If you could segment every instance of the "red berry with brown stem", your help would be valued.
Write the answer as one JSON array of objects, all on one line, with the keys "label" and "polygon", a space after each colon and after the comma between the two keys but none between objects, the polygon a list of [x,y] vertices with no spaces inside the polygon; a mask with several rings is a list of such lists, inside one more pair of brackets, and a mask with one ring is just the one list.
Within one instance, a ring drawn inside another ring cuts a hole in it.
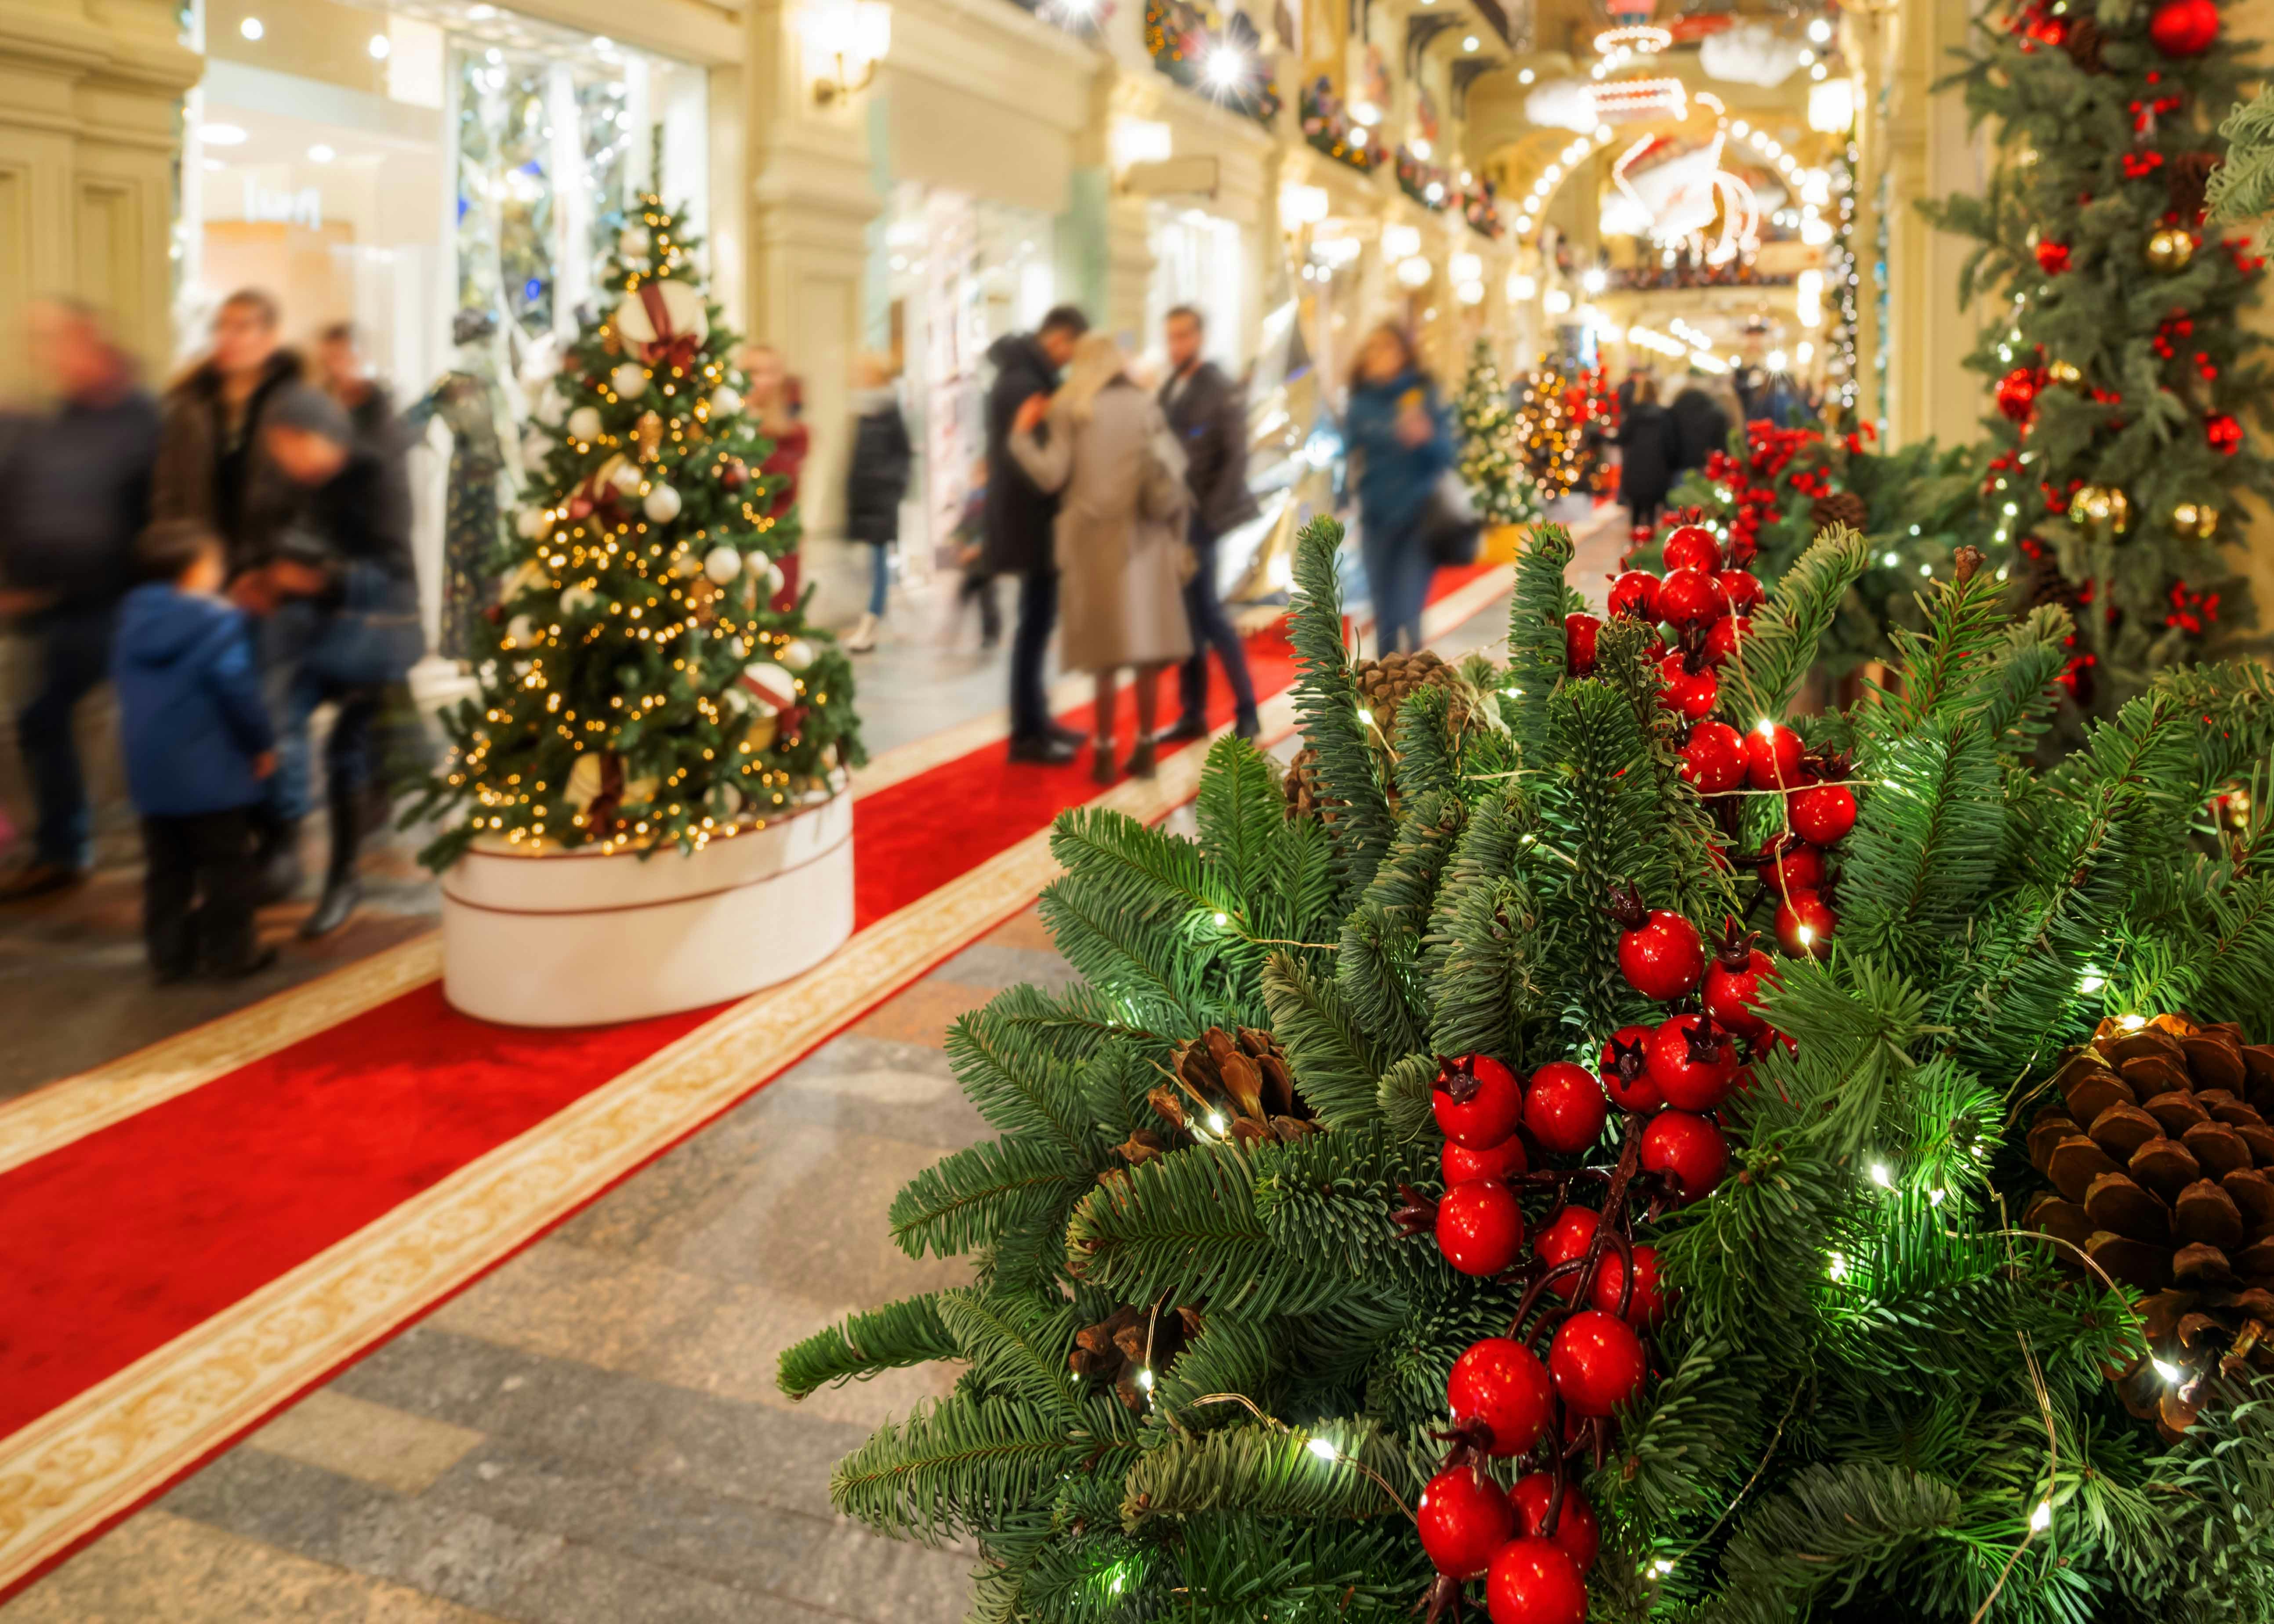
[{"label": "red berry with brown stem", "polygon": [[1679,652],[1666,655],[1659,664],[1663,689],[1660,703],[1693,723],[1709,715],[1718,702],[1718,680],[1700,658]]},{"label": "red berry with brown stem", "polygon": [[1647,1050],[1654,1028],[1630,1025],[1615,1031],[1606,1043],[1601,1060],[1601,1079],[1612,1102],[1623,1110],[1648,1113],[1660,1109],[1664,1101],[1648,1074]]},{"label": "red berry with brown stem", "polygon": [[1581,612],[1566,615],[1566,674],[1574,677],[1586,676],[1595,671],[1597,659],[1597,640],[1602,622],[1594,616]]},{"label": "red berry with brown stem", "polygon": [[1683,1206],[1702,1198],[1717,1185],[1728,1169],[1728,1145],[1717,1126],[1705,1116],[1670,1109],[1652,1119],[1644,1131],[1638,1155],[1643,1168],[1668,1178],[1677,1190]]},{"label": "red berry with brown stem", "polygon": [[1472,1344],[1454,1363],[1448,1379],[1448,1404],[1454,1423],[1472,1447],[1497,1458],[1520,1455],[1531,1449],[1550,1424],[1553,1385],[1545,1364],[1527,1348],[1507,1337],[1488,1337]]},{"label": "red berry with brown stem", "polygon": [[1680,628],[1706,627],[1726,612],[1727,603],[1715,576],[1697,569],[1675,569],[1660,582],[1657,601],[1658,619]]},{"label": "red berry with brown stem", "polygon": [[[1543,1268],[1549,1270],[1582,1259],[1600,1224],[1600,1214],[1593,1209],[1577,1206],[1566,1206],[1559,1209],[1537,1233],[1532,1245]],[[1576,1274],[1552,1281],[1547,1288],[1569,1303],[1579,1299],[1580,1283]]]},{"label": "red berry with brown stem", "polygon": [[1680,1110],[1704,1111],[1717,1106],[1730,1088],[1739,1064],[1728,1034],[1706,1014],[1677,1014],[1662,1023],[1652,1038],[1648,1056],[1649,1074],[1668,1105]]},{"label": "red berry with brown stem", "polygon": [[1780,902],[1775,913],[1773,927],[1779,944],[1789,956],[1827,958],[1837,926],[1837,915],[1815,891],[1796,891]]},{"label": "red berry with brown stem", "polygon": [[1744,781],[1745,769],[1743,739],[1731,726],[1716,720],[1706,719],[1696,722],[1683,747],[1679,776],[1703,795],[1721,795],[1735,790]]},{"label": "red berry with brown stem", "polygon": [[1485,1573],[1496,1552],[1515,1534],[1517,1515],[1509,1496],[1477,1466],[1466,1463],[1439,1473],[1426,1486],[1415,1513],[1424,1550],[1439,1573],[1465,1580]]},{"label": "red berry with brown stem", "polygon": [[1765,590],[1757,576],[1742,568],[1726,568],[1718,573],[1716,579],[1734,616],[1750,616],[1765,600]]},{"label": "red berry with brown stem", "polygon": [[1514,1073],[1505,1064],[1489,1056],[1474,1054],[1449,1058],[1441,1056],[1432,1097],[1433,1112],[1440,1130],[1452,1141],[1472,1149],[1487,1149],[1506,1140],[1515,1131],[1523,1113],[1522,1092]]},{"label": "red berry with brown stem", "polygon": [[1635,1329],[1616,1316],[1591,1309],[1572,1314],[1556,1329],[1547,1364],[1557,1394],[1568,1410],[1590,1417],[1607,1417],[1639,1395],[1646,1372],[1646,1360]]},{"label": "red berry with brown stem", "polygon": [[1773,722],[1753,727],[1745,736],[1748,777],[1752,787],[1762,791],[1796,788],[1804,782],[1801,763],[1803,747],[1796,733]]},{"label": "red berry with brown stem", "polygon": [[1513,1264],[1521,1252],[1524,1232],[1521,1210],[1515,1196],[1503,1183],[1479,1179],[1451,1187],[1437,1203],[1434,1232],[1441,1252],[1457,1271],[1474,1276],[1495,1275]]},{"label": "red berry with brown stem", "polygon": [[1856,820],[1856,805],[1852,790],[1845,784],[1832,783],[1813,786],[1796,792],[1788,798],[1787,815],[1794,832],[1819,847],[1834,844],[1851,831]]},{"label": "red berry with brown stem", "polygon": [[1608,1117],[1608,1101],[1600,1080],[1582,1067],[1564,1061],[1545,1064],[1533,1073],[1525,1094],[1523,1125],[1534,1139],[1548,1151],[1569,1154],[1585,1151],[1600,1139]]},{"label": "red berry with brown stem", "polygon": [[1813,891],[1823,883],[1824,872],[1821,852],[1789,831],[1772,835],[1764,844],[1758,859],[1761,884],[1770,894],[1780,898],[1801,891]]},{"label": "red berry with brown stem", "polygon": [[1448,1139],[1442,1149],[1441,1166],[1446,1188],[1480,1179],[1504,1179],[1528,1170],[1528,1162],[1522,1139],[1513,1134],[1498,1145],[1482,1150],[1472,1149]]},{"label": "red berry with brown stem", "polygon": [[1519,1538],[1503,1545],[1492,1560],[1487,1578],[1487,1611],[1492,1624],[1585,1624],[1588,1599],[1583,1572],[1562,1546],[1550,1539]]},{"label": "red berry with brown stem", "polygon": [[1711,530],[1700,524],[1688,523],[1675,527],[1668,535],[1662,548],[1663,560],[1668,571],[1686,569],[1701,572],[1718,572],[1724,564],[1721,545]]},{"label": "red berry with brown stem", "polygon": [[1620,970],[1632,986],[1647,998],[1668,1003],[1694,992],[1703,974],[1705,955],[1702,941],[1695,926],[1683,917],[1669,911],[1647,909],[1638,891],[1624,884],[1614,883],[1610,889],[1612,918],[1623,928],[1617,948]]},{"label": "red berry with brown stem", "polygon": [[1775,961],[1755,946],[1755,932],[1740,933],[1736,920],[1728,921],[1725,937],[1705,974],[1701,995],[1706,1013],[1722,1026],[1743,1036],[1756,1037],[1766,1028],[1758,1011],[1764,977],[1774,980]]},{"label": "red berry with brown stem", "polygon": [[[1634,1283],[1623,1317],[1638,1330],[1651,1330],[1662,1322],[1668,1305],[1659,1271],[1658,1255],[1653,1246],[1645,1244],[1632,1247]],[[1625,1260],[1611,1250],[1595,1273],[1590,1297],[1591,1306],[1604,1312],[1619,1313],[1621,1289],[1628,1272]]]},{"label": "red berry with brown stem", "polygon": [[1557,1514],[1557,1526],[1552,1536],[1542,1531],[1554,1495],[1554,1478],[1547,1472],[1535,1472],[1518,1480],[1508,1493],[1520,1537],[1548,1538],[1563,1549],[1583,1573],[1593,1566],[1600,1548],[1600,1528],[1591,1506],[1575,1483],[1567,1484]]},{"label": "red berry with brown stem", "polygon": [[1608,593],[1608,610],[1613,619],[1623,616],[1640,620],[1648,624],[1656,624],[1660,619],[1658,605],[1660,585],[1659,578],[1645,571],[1630,570],[1616,576]]},{"label": "red berry with brown stem", "polygon": [[1704,656],[1707,663],[1717,669],[1724,665],[1736,652],[1742,641],[1751,638],[1753,631],[1752,619],[1747,615],[1731,614],[1715,621],[1708,629],[1704,643]]}]

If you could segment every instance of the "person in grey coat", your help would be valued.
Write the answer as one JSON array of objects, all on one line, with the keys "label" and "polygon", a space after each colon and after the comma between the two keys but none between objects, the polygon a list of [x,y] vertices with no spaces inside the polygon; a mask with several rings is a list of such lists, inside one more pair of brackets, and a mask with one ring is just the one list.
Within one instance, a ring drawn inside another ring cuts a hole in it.
[{"label": "person in grey coat", "polygon": [[1243,391],[1214,364],[1201,357],[1206,320],[1196,308],[1186,304],[1169,311],[1163,329],[1172,373],[1158,395],[1161,406],[1187,458],[1186,482],[1193,500],[1187,534],[1196,567],[1183,592],[1195,650],[1179,667],[1180,718],[1160,739],[1164,743],[1197,740],[1208,734],[1208,651],[1213,647],[1222,663],[1235,701],[1235,728],[1241,738],[1254,738],[1260,730],[1255,694],[1240,637],[1225,613],[1216,589],[1217,542],[1221,536],[1255,517],[1259,508],[1246,483],[1247,419]]},{"label": "person in grey coat", "polygon": [[1096,680],[1093,777],[1101,784],[1113,783],[1118,673],[1122,666],[1134,667],[1137,742],[1126,771],[1138,777],[1153,776],[1158,679],[1166,667],[1190,656],[1193,644],[1182,596],[1191,562],[1184,538],[1190,503],[1182,455],[1156,402],[1127,378],[1119,348],[1110,335],[1092,332],[1076,345],[1065,383],[1050,400],[1029,399],[1013,422],[1008,448],[1036,487],[1058,497],[1051,548],[1060,583],[1060,662],[1065,668],[1091,671]]}]

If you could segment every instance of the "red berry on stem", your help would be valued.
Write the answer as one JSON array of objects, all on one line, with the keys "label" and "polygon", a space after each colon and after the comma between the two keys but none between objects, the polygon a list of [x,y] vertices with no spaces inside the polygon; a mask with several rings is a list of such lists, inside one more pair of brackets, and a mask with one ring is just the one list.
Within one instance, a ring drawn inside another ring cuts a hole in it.
[{"label": "red berry on stem", "polygon": [[1524,1125],[1535,1140],[1549,1151],[1570,1154],[1585,1150],[1600,1138],[1608,1116],[1608,1101],[1600,1081],[1582,1067],[1565,1061],[1545,1064],[1532,1074],[1525,1100]]},{"label": "red berry on stem", "polygon": [[1596,668],[1597,639],[1602,622],[1592,614],[1575,613],[1567,615],[1565,622],[1566,639],[1567,674],[1575,677],[1586,676]]},{"label": "red berry on stem", "polygon": [[1495,1553],[1515,1534],[1517,1515],[1510,1500],[1495,1482],[1473,1465],[1463,1465],[1438,1473],[1426,1486],[1415,1513],[1424,1550],[1439,1572],[1461,1580],[1484,1574]]},{"label": "red berry on stem", "polygon": [[1503,1183],[1478,1179],[1451,1187],[1436,1205],[1435,1237],[1445,1259],[1459,1272],[1481,1277],[1495,1274],[1510,1267],[1520,1253],[1524,1234],[1521,1209],[1515,1196]]},{"label": "red berry on stem", "polygon": [[1745,569],[1729,568],[1720,571],[1716,578],[1733,615],[1750,616],[1765,600],[1765,591],[1758,578]]},{"label": "red berry on stem", "polygon": [[1446,1188],[1480,1179],[1502,1179],[1527,1171],[1528,1161],[1522,1139],[1513,1134],[1499,1145],[1478,1151],[1448,1140],[1442,1149],[1441,1165]]},{"label": "red berry on stem", "polygon": [[1635,1330],[1617,1316],[1590,1309],[1572,1314],[1558,1328],[1551,1344],[1547,1365],[1556,1393],[1569,1410],[1585,1417],[1607,1417],[1640,1393],[1647,1368],[1643,1350]]},{"label": "red berry on stem", "polygon": [[1658,618],[1678,627],[1706,626],[1726,612],[1728,605],[1715,575],[1695,568],[1676,568],[1666,575],[1660,583],[1657,598]]},{"label": "red berry on stem", "polygon": [[1660,1109],[1663,1103],[1655,1084],[1648,1078],[1647,1047],[1655,1029],[1641,1026],[1628,1026],[1616,1031],[1606,1043],[1601,1061],[1601,1080],[1613,1102],[1622,1109],[1646,1113]]},{"label": "red berry on stem", "polygon": [[1593,1508],[1575,1484],[1567,1484],[1557,1514],[1557,1525],[1553,1536],[1541,1532],[1554,1496],[1554,1480],[1547,1472],[1535,1472],[1518,1480],[1508,1495],[1517,1521],[1517,1532],[1524,1538],[1545,1538],[1562,1547],[1583,1573],[1593,1566],[1600,1547],[1600,1530]]},{"label": "red berry on stem", "polygon": [[1694,722],[1710,714],[1718,700],[1718,680],[1702,662],[1693,671],[1688,656],[1677,652],[1666,656],[1659,664],[1664,688],[1660,703]]},{"label": "red berry on stem", "polygon": [[1743,739],[1731,726],[1715,720],[1698,720],[1691,729],[1682,750],[1683,763],[1678,775],[1705,796],[1726,793],[1737,788],[1743,781],[1745,771]]},{"label": "red berry on stem", "polygon": [[1787,816],[1794,831],[1819,847],[1834,844],[1852,830],[1856,819],[1856,807],[1852,790],[1844,784],[1821,784],[1800,790],[1788,797]]},{"label": "red berry on stem", "polygon": [[1750,616],[1732,614],[1713,622],[1707,631],[1703,648],[1703,655],[1707,664],[1716,668],[1723,666],[1736,651],[1740,642],[1751,636],[1754,626]]},{"label": "red berry on stem", "polygon": [[1668,1105],[1682,1110],[1699,1111],[1713,1109],[1728,1093],[1739,1064],[1728,1034],[1704,1014],[1677,1014],[1660,1025],[1651,1041],[1648,1055],[1649,1074]]},{"label": "red berry on stem", "polygon": [[1706,1117],[1682,1111],[1666,1111],[1653,1118],[1645,1128],[1639,1151],[1640,1163],[1645,1169],[1670,1177],[1679,1189],[1683,1205],[1700,1199],[1716,1186],[1726,1171],[1728,1159],[1728,1143],[1716,1125]]},{"label": "red berry on stem", "polygon": [[1778,904],[1773,926],[1780,945],[1792,957],[1827,957],[1837,924],[1837,915],[1815,891],[1796,891]]},{"label": "red berry on stem", "polygon": [[1794,834],[1781,833],[1770,837],[1762,846],[1760,874],[1762,887],[1779,898],[1802,890],[1814,891],[1823,883],[1822,853]]},{"label": "red berry on stem", "polygon": [[1442,1058],[1432,1094],[1433,1113],[1442,1132],[1452,1141],[1472,1149],[1487,1149],[1502,1143],[1514,1132],[1523,1111],[1522,1094],[1514,1073],[1504,1064],[1488,1056],[1480,1054]]},{"label": "red berry on stem", "polygon": [[[1594,1209],[1576,1206],[1561,1207],[1535,1235],[1534,1251],[1544,1268],[1550,1269],[1581,1259],[1600,1223],[1600,1215]],[[1580,1286],[1577,1274],[1553,1281],[1548,1288],[1567,1302],[1578,1300]]]},{"label": "red berry on stem", "polygon": [[1487,1580],[1487,1609],[1492,1624],[1584,1624],[1587,1615],[1587,1593],[1582,1571],[1558,1543],[1535,1538],[1517,1539],[1502,1546],[1491,1561]]},{"label": "red berry on stem", "polygon": [[1801,775],[1802,742],[1796,733],[1781,725],[1771,722],[1757,726],[1744,735],[1748,777],[1752,787],[1758,790],[1792,789],[1804,782]]},{"label": "red berry on stem", "polygon": [[[1655,1328],[1663,1320],[1668,1306],[1659,1272],[1658,1255],[1653,1246],[1644,1244],[1632,1248],[1634,1282],[1623,1318],[1641,1331]],[[1595,1274],[1590,1296],[1591,1306],[1604,1312],[1618,1314],[1621,1289],[1627,1273],[1625,1260],[1614,1251],[1609,1251]]]},{"label": "red berry on stem", "polygon": [[1717,572],[1722,568],[1723,555],[1720,542],[1709,529],[1698,524],[1683,524],[1672,530],[1661,549],[1667,569]]},{"label": "red berry on stem", "polygon": [[1658,578],[1646,571],[1629,570],[1620,575],[1613,583],[1608,595],[1608,608],[1611,617],[1629,616],[1655,625],[1660,619],[1658,605],[1660,584]]},{"label": "red berry on stem", "polygon": [[1743,1036],[1758,1037],[1766,1026],[1758,1012],[1764,976],[1774,980],[1774,960],[1753,945],[1753,933],[1738,934],[1735,921],[1731,921],[1727,937],[1705,973],[1702,993],[1706,1011],[1719,1024]]},{"label": "red berry on stem", "polygon": [[1475,1434],[1479,1447],[1497,1458],[1520,1455],[1532,1448],[1547,1428],[1550,1420],[1552,1389],[1547,1367],[1528,1349],[1508,1337],[1489,1337],[1473,1343],[1454,1363],[1448,1380],[1449,1409],[1457,1427]]},{"label": "red berry on stem", "polygon": [[1612,886],[1613,918],[1623,927],[1618,945],[1619,967],[1630,983],[1646,997],[1669,1003],[1695,990],[1703,974],[1705,952],[1698,931],[1688,920],[1669,911],[1646,909],[1639,894],[1630,886]]}]

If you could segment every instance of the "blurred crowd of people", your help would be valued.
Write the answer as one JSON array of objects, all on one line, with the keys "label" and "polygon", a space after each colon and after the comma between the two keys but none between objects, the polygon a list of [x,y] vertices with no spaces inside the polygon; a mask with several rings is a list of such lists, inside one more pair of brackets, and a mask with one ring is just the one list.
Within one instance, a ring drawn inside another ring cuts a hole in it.
[{"label": "blurred crowd of people", "polygon": [[1618,496],[1638,530],[1654,525],[1671,490],[1685,473],[1702,470],[1713,452],[1726,448],[1730,432],[1751,421],[1770,421],[1782,427],[1815,418],[1819,406],[1789,374],[1751,365],[1717,373],[1692,366],[1673,385],[1662,385],[1653,371],[1636,367],[1618,387],[1619,424],[1615,439],[1621,450]]}]

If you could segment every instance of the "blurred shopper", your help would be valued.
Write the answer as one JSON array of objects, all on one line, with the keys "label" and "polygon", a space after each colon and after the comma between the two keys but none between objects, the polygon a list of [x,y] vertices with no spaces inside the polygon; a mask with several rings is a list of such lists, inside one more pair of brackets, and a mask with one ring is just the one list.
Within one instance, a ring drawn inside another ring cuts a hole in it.
[{"label": "blurred shopper", "polygon": [[297,497],[267,454],[260,431],[276,394],[301,377],[300,357],[279,344],[280,309],[272,296],[255,288],[232,293],[215,312],[209,357],[175,384],[164,396],[162,433],[152,499],[154,519],[191,518],[219,532],[229,548],[231,579],[267,562],[276,531],[290,518]]},{"label": "blurred shopper", "polygon": [[281,732],[275,812],[287,829],[296,828],[312,799],[308,725],[318,708],[328,702],[336,707],[324,749],[329,837],[323,892],[300,934],[312,939],[339,928],[361,899],[355,861],[368,817],[365,793],[380,771],[373,732],[393,686],[400,683],[425,650],[410,544],[411,505],[401,451],[362,440],[341,404],[316,388],[296,385],[277,395],[263,430],[267,453],[305,498],[297,523],[281,536],[265,575],[270,598],[304,599],[316,617],[291,673]]},{"label": "blurred shopper", "polygon": [[746,348],[742,359],[748,383],[744,405],[773,447],[760,471],[785,481],[769,512],[775,517],[787,511],[796,501],[802,469],[810,449],[809,431],[799,418],[800,404],[797,387],[779,351],[769,345],[757,344]]},{"label": "blurred shopper", "polygon": [[908,487],[914,453],[893,382],[893,368],[888,357],[867,353],[856,360],[854,437],[847,470],[846,531],[848,539],[869,546],[872,582],[867,609],[844,643],[849,652],[873,650],[879,625],[886,613],[892,550],[899,541],[900,509]]},{"label": "blurred shopper", "polygon": [[1222,663],[1235,701],[1235,728],[1239,736],[1253,739],[1260,730],[1255,694],[1240,638],[1226,614],[1217,592],[1217,541],[1223,535],[1255,517],[1259,509],[1246,483],[1247,417],[1244,392],[1213,363],[1202,358],[1205,318],[1193,306],[1178,306],[1165,317],[1164,342],[1172,373],[1160,391],[1159,402],[1186,456],[1186,479],[1193,502],[1187,530],[1195,567],[1183,590],[1194,652],[1179,667],[1180,717],[1160,741],[1178,743],[1208,734],[1208,651],[1212,646]]},{"label": "blurred shopper", "polygon": [[258,886],[252,815],[276,766],[275,736],[265,703],[251,625],[245,613],[221,596],[227,572],[225,544],[217,533],[194,520],[157,523],[142,536],[138,549],[143,573],[153,578],[125,596],[113,670],[130,792],[140,817],[146,861],[144,934],[152,975],[162,983],[202,972],[227,979],[251,974],[275,961],[275,950],[259,951],[252,929]]},{"label": "blurred shopper", "polygon": [[0,488],[9,492],[9,517],[0,527],[0,609],[32,646],[35,687],[16,718],[18,737],[37,813],[29,861],[0,885],[0,898],[27,898],[66,888],[86,878],[93,862],[92,816],[73,731],[76,705],[107,676],[119,601],[135,582],[133,541],[147,519],[151,471],[160,437],[157,403],[136,384],[133,367],[89,308],[67,300],[42,298],[28,310],[29,357],[59,399],[54,412],[0,425]]},{"label": "blurred shopper", "polygon": [[950,624],[949,642],[955,641],[956,628],[966,608],[975,605],[980,615],[982,651],[994,649],[1001,640],[1002,617],[993,575],[987,564],[985,539],[989,476],[987,461],[983,456],[975,463],[953,530],[956,561],[961,572]]},{"label": "blurred shopper", "polygon": [[352,323],[343,321],[329,325],[320,333],[316,350],[317,382],[346,409],[356,432],[378,445],[408,434],[386,385],[375,377],[361,347],[359,335]]},{"label": "blurred shopper", "polygon": [[1675,475],[1704,469],[1713,452],[1725,450],[1732,423],[1707,375],[1694,369],[1687,376],[1684,385],[1667,409],[1673,425],[1675,450],[1674,467]]},{"label": "blurred shopper", "polygon": [[[1059,499],[1033,479],[1010,447],[1013,424],[1035,397],[1048,396],[1088,327],[1086,317],[1075,307],[1062,304],[1047,312],[1036,334],[1001,337],[987,351],[998,372],[986,397],[989,509],[986,565],[993,574],[1016,575],[1020,581],[1017,623],[1010,657],[1011,761],[1056,764],[1073,760],[1081,735],[1057,725],[1050,714],[1044,676],[1050,639],[1058,614],[1058,568],[1053,561],[1052,536]],[[1050,432],[1051,424],[1038,419],[1037,433]]]},{"label": "blurred shopper", "polygon": [[1157,403],[1126,376],[1123,356],[1111,335],[1100,333],[1080,337],[1071,357],[1066,381],[1051,400],[1030,396],[1016,414],[1009,438],[1011,453],[1037,491],[1059,495],[1052,537],[1063,616],[1060,658],[1066,668],[1092,672],[1096,680],[1093,778],[1103,785],[1115,781],[1116,678],[1121,666],[1135,668],[1136,744],[1125,770],[1141,778],[1153,777],[1158,680],[1163,669],[1193,651],[1182,589],[1192,563],[1184,538],[1190,503],[1181,452]]},{"label": "blurred shopper", "polygon": [[1646,377],[1638,382],[1632,404],[1623,416],[1615,440],[1622,449],[1618,498],[1630,510],[1631,525],[1638,530],[1654,526],[1674,477],[1678,449],[1674,422],[1659,401],[1657,381]]},{"label": "blurred shopper", "polygon": [[1447,414],[1433,379],[1420,367],[1412,337],[1397,324],[1383,323],[1372,332],[1362,345],[1351,384],[1345,426],[1346,446],[1361,464],[1357,482],[1360,516],[1360,549],[1372,595],[1380,650],[1421,647],[1421,613],[1435,565],[1419,535],[1422,515],[1434,485],[1457,460]]}]

